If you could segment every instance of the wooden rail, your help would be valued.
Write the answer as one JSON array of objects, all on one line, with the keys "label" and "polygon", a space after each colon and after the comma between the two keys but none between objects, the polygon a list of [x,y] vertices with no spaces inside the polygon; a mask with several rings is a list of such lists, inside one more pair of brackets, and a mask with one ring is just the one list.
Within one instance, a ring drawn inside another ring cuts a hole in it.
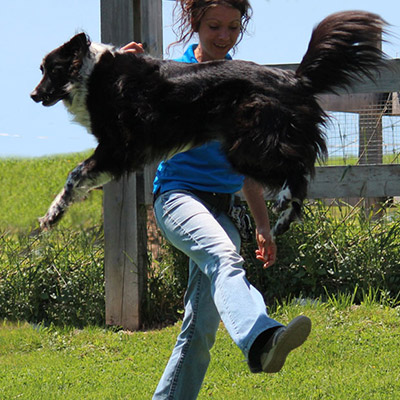
[{"label": "wooden rail", "polygon": [[[370,165],[336,166],[317,167],[315,177],[309,180],[308,198],[313,199],[371,197],[392,197],[400,195],[400,165]],[[265,200],[273,200],[274,196],[266,189],[265,196]]]}]

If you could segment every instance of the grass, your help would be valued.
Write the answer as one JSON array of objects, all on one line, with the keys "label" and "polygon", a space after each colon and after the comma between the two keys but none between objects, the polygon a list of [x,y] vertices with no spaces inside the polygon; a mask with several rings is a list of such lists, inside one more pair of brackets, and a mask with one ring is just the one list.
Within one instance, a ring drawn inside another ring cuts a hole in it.
[{"label": "grass", "polygon": [[[64,183],[67,173],[87,155],[78,154],[38,159],[0,159],[0,309],[1,315],[16,319],[45,320],[46,324],[34,324],[0,321],[0,399],[150,399],[164,368],[180,329],[180,323],[160,330],[131,333],[104,328],[103,243],[101,220],[101,193],[95,191],[85,203],[74,205],[59,226],[49,234],[33,237],[27,235]],[[282,371],[276,375],[250,374],[242,355],[222,326],[212,353],[212,360],[199,399],[271,400],[329,399],[380,400],[400,398],[400,359],[397,354],[400,343],[400,312],[398,291],[377,288],[368,290],[361,283],[370,283],[375,269],[389,279],[400,279],[398,271],[398,223],[383,226],[364,224],[362,219],[349,220],[346,216],[342,223],[336,225],[328,210],[325,216],[314,207],[302,226],[294,229],[289,239],[299,235],[299,243],[293,239],[294,258],[268,272],[267,293],[274,297],[279,288],[287,295],[293,271],[304,276],[296,277],[304,294],[308,284],[315,294],[318,287],[322,290],[334,278],[342,289],[349,280],[348,289],[359,283],[353,277],[360,275],[360,285],[344,293],[333,291],[324,293],[325,303],[319,302],[275,304],[272,316],[284,324],[303,312],[313,320],[313,331],[307,343],[291,355]],[[178,280],[174,274],[169,281],[166,272],[151,279],[149,286],[153,302],[166,314],[161,304],[172,297],[164,291],[166,286],[176,288]],[[162,260],[167,268],[177,270],[176,258]],[[341,245],[348,240],[351,246]]]},{"label": "grass", "polygon": [[0,233],[0,318],[6,318],[16,320],[25,320],[49,324],[83,326],[87,324],[104,324],[104,238],[102,228],[94,226],[90,229],[63,229],[57,228],[50,233],[32,237],[22,233],[15,234]]},{"label": "grass", "polygon": [[[271,316],[284,323],[303,312],[313,320],[313,329],[309,339],[305,344],[290,355],[282,372],[272,375],[250,374],[239,350],[233,343],[222,325],[212,352],[212,360],[199,399],[222,399],[249,400],[268,399],[281,400],[314,399],[379,400],[400,398],[400,359],[397,354],[400,343],[400,310],[365,301],[361,306],[348,305],[348,300],[343,302],[311,303],[303,306],[293,303],[282,306]],[[43,327],[4,322],[0,327],[0,398],[9,399],[150,399],[164,368],[180,328],[180,324],[156,331],[130,333],[93,327],[83,329]]]},{"label": "grass", "polygon": [[[62,188],[69,172],[79,163],[87,157],[88,153],[76,153],[49,157],[31,158],[0,158],[0,185],[2,189],[0,195],[0,230],[25,231],[37,227],[37,218],[45,214],[51,201]],[[93,191],[84,203],[74,205],[62,221],[60,226],[85,225],[101,220],[102,210],[101,205],[102,199],[101,192]]]},{"label": "grass", "polygon": [[[358,156],[347,155],[346,157],[340,156],[330,156],[326,161],[326,163],[322,163],[321,166],[332,166],[355,165],[359,165],[360,159]],[[399,154],[384,154],[382,158],[382,164],[393,164],[398,163],[398,160]]]}]

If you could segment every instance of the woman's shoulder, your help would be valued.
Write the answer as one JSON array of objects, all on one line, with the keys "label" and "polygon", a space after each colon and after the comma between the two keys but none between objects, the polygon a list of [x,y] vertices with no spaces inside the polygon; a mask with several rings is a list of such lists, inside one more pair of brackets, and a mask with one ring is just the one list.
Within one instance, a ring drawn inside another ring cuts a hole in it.
[{"label": "woman's shoulder", "polygon": [[186,50],[182,56],[176,59],[174,59],[174,61],[186,63],[197,63],[197,60],[194,54],[194,52],[197,46],[197,44],[191,44]]}]

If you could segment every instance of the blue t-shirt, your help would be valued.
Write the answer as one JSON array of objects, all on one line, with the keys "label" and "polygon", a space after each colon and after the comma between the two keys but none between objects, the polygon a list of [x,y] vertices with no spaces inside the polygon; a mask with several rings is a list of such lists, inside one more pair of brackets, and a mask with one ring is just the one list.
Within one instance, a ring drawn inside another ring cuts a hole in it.
[{"label": "blue t-shirt", "polygon": [[[220,193],[234,193],[242,189],[244,177],[235,172],[221,149],[221,144],[217,141],[212,141],[203,145],[175,155],[170,159],[159,164],[154,181],[153,188],[155,194],[158,190],[161,193],[171,190],[197,190]],[[193,52],[198,45],[191,45],[181,58],[177,59],[176,61],[188,63],[198,63]],[[225,58],[232,59],[228,54]]]}]

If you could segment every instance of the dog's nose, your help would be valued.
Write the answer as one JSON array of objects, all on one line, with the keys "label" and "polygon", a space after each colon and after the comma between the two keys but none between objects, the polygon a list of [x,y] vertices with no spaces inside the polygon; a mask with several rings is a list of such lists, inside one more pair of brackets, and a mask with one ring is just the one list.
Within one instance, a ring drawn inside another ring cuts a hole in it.
[{"label": "dog's nose", "polygon": [[39,103],[44,100],[45,96],[41,92],[36,89],[31,93],[31,98],[35,103]]},{"label": "dog's nose", "polygon": [[30,96],[35,102],[39,102],[40,101],[40,97],[36,89],[35,90],[31,92]]}]

